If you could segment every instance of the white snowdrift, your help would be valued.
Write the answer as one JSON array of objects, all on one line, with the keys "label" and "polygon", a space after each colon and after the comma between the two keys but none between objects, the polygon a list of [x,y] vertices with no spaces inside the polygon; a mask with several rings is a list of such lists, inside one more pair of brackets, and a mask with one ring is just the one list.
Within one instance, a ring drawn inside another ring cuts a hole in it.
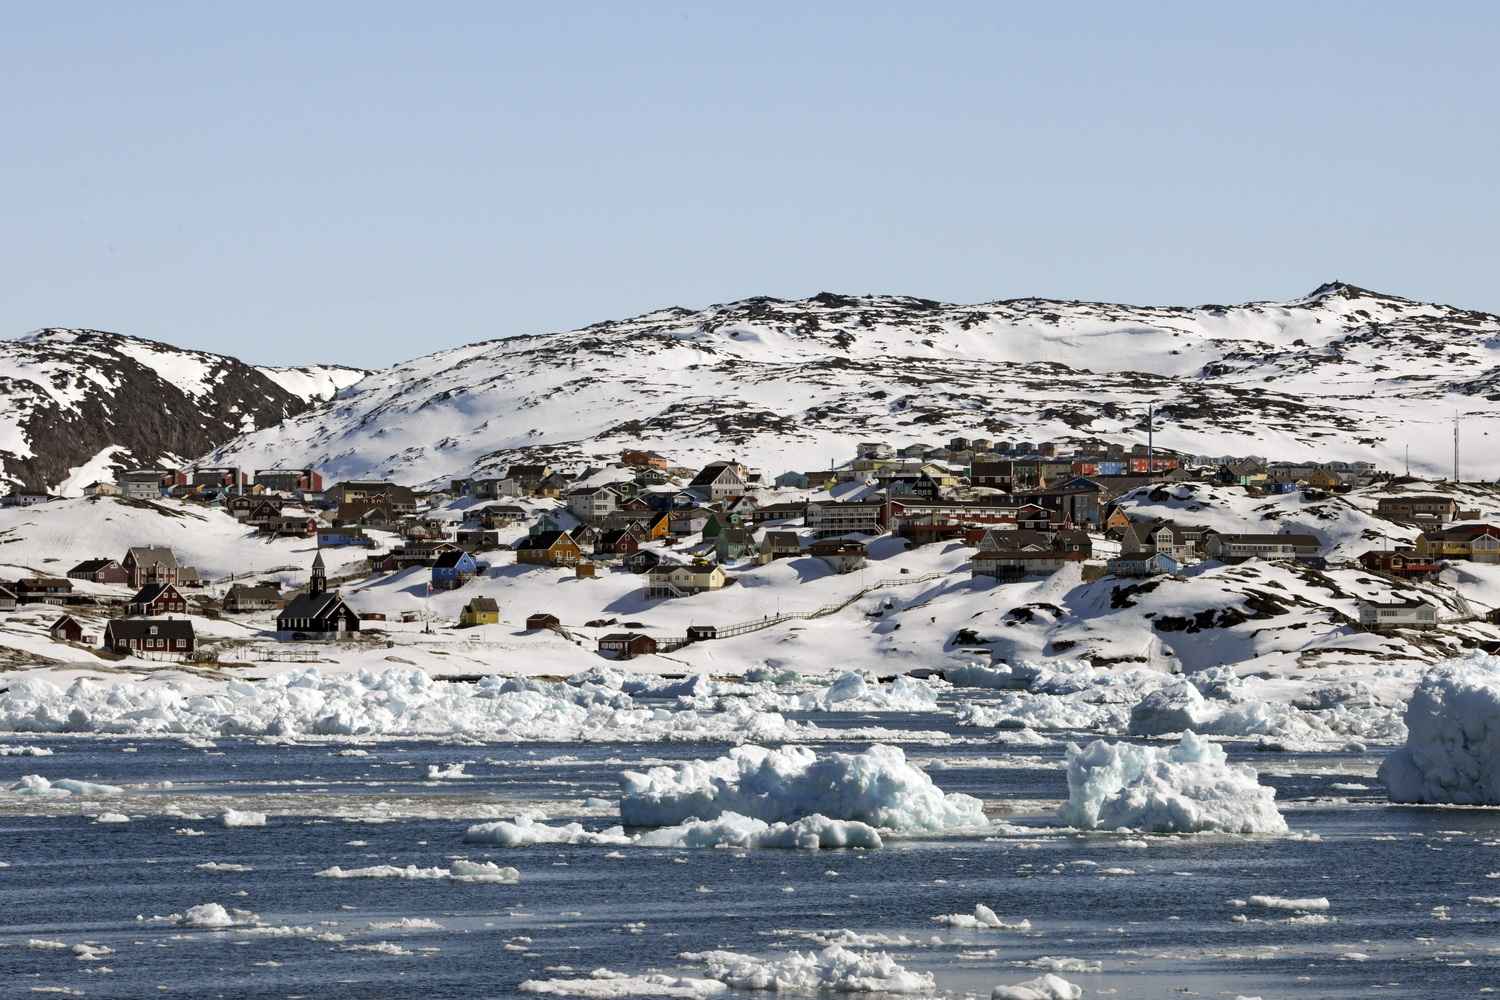
[{"label": "white snowdrift", "polygon": [[1388,756],[1378,771],[1391,801],[1406,803],[1442,803],[1472,805],[1500,805],[1500,658],[1476,653],[1470,657],[1440,663],[1426,674],[1409,700],[1404,717],[1408,733],[1406,745]]},{"label": "white snowdrift", "polygon": [[1082,749],[1071,743],[1068,749],[1069,800],[1057,811],[1061,821],[1082,829],[1128,829],[1158,832],[1218,832],[1285,834],[1289,829],[1274,805],[1274,790],[1259,784],[1256,772],[1246,765],[1230,765],[1223,749],[1189,731],[1177,746],[1161,748],[1097,741]]},{"label": "white snowdrift", "polygon": [[816,815],[897,830],[941,830],[986,825],[980,800],[964,794],[944,794],[923,771],[909,764],[901,748],[878,744],[859,754],[833,753],[821,758],[808,747],[788,746],[774,750],[749,745],[732,748],[727,756],[710,761],[696,760],[673,766],[657,766],[644,773],[627,771],[621,775],[620,816],[628,826],[671,826],[690,819],[708,820],[730,812],[771,823],[793,821]]},{"label": "white snowdrift", "polygon": [[380,865],[354,869],[346,869],[336,866],[314,873],[314,877],[342,879],[362,878],[408,880],[434,880],[447,879],[455,882],[478,883],[514,883],[519,881],[519,873],[515,868],[499,866],[492,862],[475,862],[464,860],[455,860],[449,868],[420,868],[414,865],[403,867]]},{"label": "white snowdrift", "polygon": [[225,736],[390,736],[464,734],[490,739],[576,741],[715,738],[790,739],[805,730],[773,712],[760,712],[731,698],[721,710],[710,713],[635,707],[629,694],[591,684],[550,683],[490,676],[474,684],[435,680],[421,670],[394,667],[380,671],[360,671],[325,677],[315,668],[287,671],[257,682],[232,680],[208,693],[191,693],[167,684],[73,682],[66,690],[39,678],[18,678],[0,698],[0,731]]},{"label": "white snowdrift", "polygon": [[865,823],[830,819],[817,814],[789,823],[771,823],[727,812],[712,820],[693,820],[632,836],[618,826],[595,832],[586,830],[578,823],[552,827],[523,816],[511,821],[498,821],[473,825],[465,832],[464,842],[512,846],[557,843],[614,846],[632,845],[659,848],[710,848],[714,847],[808,849],[857,847],[876,848],[883,846],[878,831]]},{"label": "white snowdrift", "polygon": [[819,991],[905,993],[930,993],[936,989],[932,974],[910,972],[885,952],[867,953],[856,952],[835,944],[814,952],[793,952],[776,959],[766,959],[730,952],[687,953],[681,957],[704,962],[711,977],[735,988],[801,993]]}]

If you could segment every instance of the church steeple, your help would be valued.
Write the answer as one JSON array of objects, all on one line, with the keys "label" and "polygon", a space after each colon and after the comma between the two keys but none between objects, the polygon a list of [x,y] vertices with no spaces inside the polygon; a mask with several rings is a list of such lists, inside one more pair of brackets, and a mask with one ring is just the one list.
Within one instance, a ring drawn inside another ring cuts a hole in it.
[{"label": "church steeple", "polygon": [[320,551],[313,560],[307,591],[309,596],[319,596],[326,592],[327,588],[324,563]]}]

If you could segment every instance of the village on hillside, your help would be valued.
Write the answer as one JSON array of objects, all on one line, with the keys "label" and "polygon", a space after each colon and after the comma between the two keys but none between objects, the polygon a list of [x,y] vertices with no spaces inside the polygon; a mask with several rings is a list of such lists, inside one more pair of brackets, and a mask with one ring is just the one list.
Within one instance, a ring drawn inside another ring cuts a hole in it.
[{"label": "village on hillside", "polygon": [[[836,469],[764,472],[731,458],[688,469],[651,450],[625,449],[613,464],[577,469],[516,463],[500,478],[461,478],[437,490],[381,481],[325,482],[317,469],[166,468],[128,470],[71,501],[20,488],[4,498],[3,524],[0,551],[50,519],[95,521],[92,532],[62,531],[73,546],[95,539],[96,551],[50,549],[0,586],[0,610],[33,617],[7,619],[2,643],[49,661],[92,657],[196,664],[320,661],[335,647],[389,648],[402,636],[482,638],[541,634],[605,659],[659,656],[669,672],[683,648],[832,615],[873,594],[921,584],[978,591],[1066,576],[1068,588],[1110,587],[1110,606],[1160,580],[1191,581],[1227,567],[1280,565],[1340,598],[1325,608],[1324,625],[1379,656],[1367,636],[1448,631],[1453,648],[1496,648],[1495,580],[1456,568],[1500,565],[1500,493],[1485,485],[1418,481],[1361,463],[1290,463],[1258,457],[1187,456],[1150,447],[955,438],[946,444],[866,442]],[[1155,618],[1150,653],[1120,656],[1058,637],[1072,611],[1052,600],[1051,639],[1029,651],[1104,661],[1168,659],[1172,669],[1205,665],[1162,654],[1161,635],[1255,614],[1254,605],[1206,589],[1183,614]],[[153,530],[133,537],[131,525],[192,517],[216,527],[204,537],[232,539],[207,568]],[[942,640],[942,649],[1006,659],[1021,648],[986,642],[972,626]],[[633,619],[667,606],[680,609],[654,626]],[[1002,589],[988,604],[1023,619]],[[869,618],[899,610],[889,597]],[[28,628],[48,642],[16,641]],[[591,583],[606,600],[583,598]]]}]

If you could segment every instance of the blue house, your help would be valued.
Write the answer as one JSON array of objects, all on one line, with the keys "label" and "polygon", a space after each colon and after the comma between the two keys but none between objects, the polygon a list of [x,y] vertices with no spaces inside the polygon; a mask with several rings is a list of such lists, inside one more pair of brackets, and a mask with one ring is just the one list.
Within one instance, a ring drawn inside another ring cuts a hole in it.
[{"label": "blue house", "polygon": [[805,473],[789,471],[783,473],[775,478],[774,484],[777,488],[788,489],[810,489],[810,480]]},{"label": "blue house", "polygon": [[432,569],[432,585],[435,589],[452,590],[461,587],[476,575],[478,568],[472,556],[468,553],[460,550],[444,552],[439,556]]}]

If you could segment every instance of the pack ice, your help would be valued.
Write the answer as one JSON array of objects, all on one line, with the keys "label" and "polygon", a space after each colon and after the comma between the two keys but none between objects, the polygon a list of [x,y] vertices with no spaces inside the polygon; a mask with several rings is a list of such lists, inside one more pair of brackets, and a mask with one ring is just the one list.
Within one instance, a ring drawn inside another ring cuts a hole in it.
[{"label": "pack ice", "polygon": [[723,757],[654,767],[646,772],[625,771],[621,776],[620,816],[625,824],[636,826],[674,826],[690,819],[711,820],[729,812],[770,823],[790,822],[815,815],[896,830],[941,830],[985,825],[980,799],[963,794],[942,792],[926,773],[908,763],[901,748],[877,744],[858,754],[834,752],[821,758],[806,746],[786,746],[774,750],[749,744],[733,748]]},{"label": "pack ice", "polygon": [[1289,829],[1274,805],[1274,789],[1259,785],[1257,773],[1247,765],[1229,765],[1224,750],[1203,737],[1188,731],[1177,746],[1151,747],[1096,741],[1084,749],[1070,743],[1067,751],[1069,799],[1058,811],[1059,818],[1068,825],[1084,829],[1128,829],[1155,832],[1216,832],[1282,834]]},{"label": "pack ice", "polygon": [[1439,663],[1424,676],[1407,705],[1405,718],[1408,734],[1406,745],[1389,755],[1378,770],[1391,802],[1478,805],[1500,805],[1500,658],[1476,653],[1469,657]]},{"label": "pack ice", "polygon": [[791,739],[801,730],[778,715],[735,704],[712,714],[637,707],[624,691],[587,682],[559,683],[489,676],[474,684],[436,680],[418,669],[394,667],[379,671],[366,670],[325,677],[315,668],[286,671],[257,682],[233,680],[206,693],[191,693],[168,684],[98,683],[81,678],[64,690],[41,678],[19,678],[0,698],[0,730],[16,732],[279,736],[309,735],[372,736],[469,734],[495,739],[598,740],[735,737],[757,739]]}]

